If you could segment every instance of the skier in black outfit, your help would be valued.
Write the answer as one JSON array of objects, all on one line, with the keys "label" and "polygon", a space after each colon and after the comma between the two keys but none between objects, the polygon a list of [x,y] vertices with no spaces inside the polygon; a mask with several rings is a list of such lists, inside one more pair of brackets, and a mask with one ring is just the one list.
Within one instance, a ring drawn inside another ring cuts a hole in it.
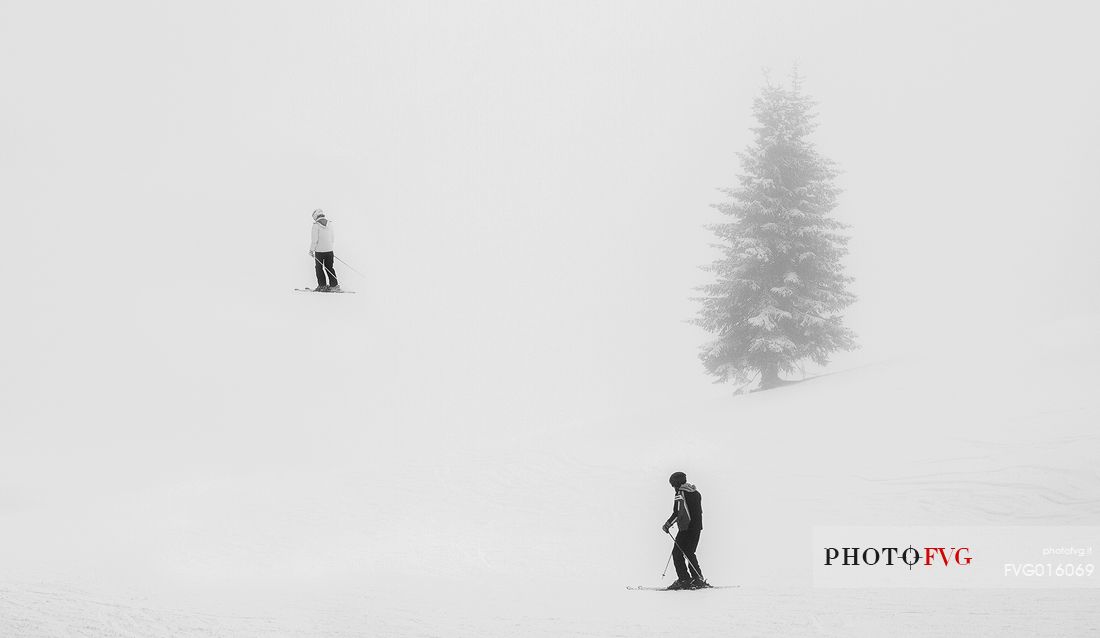
[{"label": "skier in black outfit", "polygon": [[675,523],[678,529],[672,552],[678,579],[667,589],[695,589],[709,587],[703,577],[696,554],[701,532],[703,528],[702,519],[701,495],[694,485],[687,483],[686,473],[676,472],[670,476],[669,481],[675,492],[673,513],[662,526],[662,530],[667,534],[671,526]]}]

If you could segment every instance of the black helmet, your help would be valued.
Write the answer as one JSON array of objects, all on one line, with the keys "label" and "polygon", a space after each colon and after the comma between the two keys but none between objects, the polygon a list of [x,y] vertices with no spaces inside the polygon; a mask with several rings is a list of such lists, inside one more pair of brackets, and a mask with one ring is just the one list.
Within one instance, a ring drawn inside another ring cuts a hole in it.
[{"label": "black helmet", "polygon": [[677,488],[681,486],[687,482],[687,478],[685,473],[677,471],[672,474],[669,478],[669,482],[672,487]]}]

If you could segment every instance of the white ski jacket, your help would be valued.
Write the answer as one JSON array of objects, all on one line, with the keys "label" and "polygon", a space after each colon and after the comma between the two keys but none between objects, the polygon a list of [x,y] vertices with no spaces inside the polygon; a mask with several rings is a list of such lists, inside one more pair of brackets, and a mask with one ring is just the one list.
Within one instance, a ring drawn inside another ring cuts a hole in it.
[{"label": "white ski jacket", "polygon": [[316,252],[332,252],[334,249],[334,233],[330,222],[326,218],[321,218],[313,224],[312,228],[311,251]]}]

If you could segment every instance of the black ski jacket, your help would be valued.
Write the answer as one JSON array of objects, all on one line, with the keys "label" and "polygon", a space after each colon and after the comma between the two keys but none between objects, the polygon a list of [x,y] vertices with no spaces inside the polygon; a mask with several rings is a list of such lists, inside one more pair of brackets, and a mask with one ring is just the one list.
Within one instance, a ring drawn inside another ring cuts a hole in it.
[{"label": "black ski jacket", "polygon": [[674,499],[674,506],[672,515],[667,519],[666,524],[676,522],[680,531],[699,531],[703,530],[701,499],[701,493],[691,484],[686,483],[677,489]]}]

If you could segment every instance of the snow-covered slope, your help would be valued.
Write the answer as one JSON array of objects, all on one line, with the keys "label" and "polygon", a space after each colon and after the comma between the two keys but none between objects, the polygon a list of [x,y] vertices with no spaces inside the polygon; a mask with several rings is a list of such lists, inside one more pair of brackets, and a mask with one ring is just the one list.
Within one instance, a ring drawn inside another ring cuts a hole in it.
[{"label": "snow-covered slope", "polygon": [[[5,443],[0,451],[0,634],[16,636],[129,635],[666,635],[683,627],[698,635],[763,634],[848,635],[906,628],[913,635],[998,635],[996,628],[1026,625],[1035,633],[1073,634],[1098,624],[1088,589],[1047,596],[1026,592],[842,592],[810,589],[809,528],[823,524],[1100,524],[1100,478],[1093,462],[1100,404],[1092,391],[1097,348],[1079,326],[1063,325],[1061,339],[1019,344],[1010,361],[975,348],[927,353],[841,369],[774,391],[731,397],[725,387],[665,384],[660,373],[636,375],[638,391],[594,383],[591,369],[561,375],[568,354],[523,356],[517,342],[494,342],[491,321],[436,325],[408,309],[426,301],[385,299],[368,288],[358,295],[304,295],[282,290],[180,289],[128,293],[40,295],[5,371]],[[742,589],[675,595],[623,591],[624,584],[658,584],[669,546],[659,527],[671,504],[667,475],[683,469],[703,492],[706,526],[699,555],[711,581],[742,584]]]}]

